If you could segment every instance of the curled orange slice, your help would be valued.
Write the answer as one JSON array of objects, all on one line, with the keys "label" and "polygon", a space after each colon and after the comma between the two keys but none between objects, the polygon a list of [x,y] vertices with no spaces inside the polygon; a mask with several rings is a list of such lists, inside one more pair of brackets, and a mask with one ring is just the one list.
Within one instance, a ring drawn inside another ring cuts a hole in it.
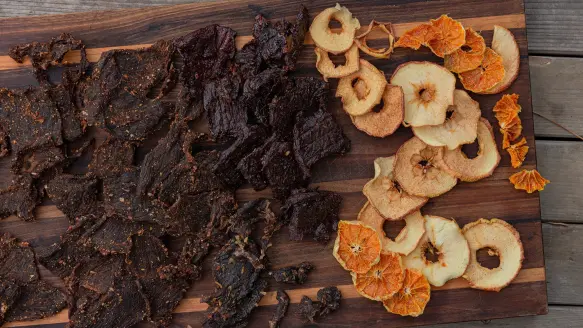
[{"label": "curled orange slice", "polygon": [[338,232],[333,251],[334,256],[344,269],[357,273],[365,273],[370,270],[372,266],[379,262],[381,250],[381,241],[375,229],[359,221],[347,221],[341,220],[338,225]]},{"label": "curled orange slice", "polygon": [[417,26],[405,32],[398,40],[395,44],[395,47],[399,47],[410,48],[417,50],[423,45],[427,45],[430,40],[436,37],[437,32],[435,28],[430,24],[425,23]]},{"label": "curled orange slice", "polygon": [[513,168],[519,168],[522,164],[525,159],[526,155],[528,152],[529,148],[527,144],[526,138],[523,137],[519,142],[511,145],[506,149],[510,156]]},{"label": "curled orange slice", "polygon": [[505,72],[502,57],[495,52],[490,48],[486,48],[484,55],[484,58],[480,66],[472,70],[458,74],[465,89],[478,93],[483,93],[499,83],[504,78]]},{"label": "curled orange slice", "polygon": [[497,102],[493,109],[496,117],[499,123],[502,124],[503,122],[508,123],[516,117],[517,117],[520,111],[521,111],[521,107],[518,103],[519,95],[517,94],[506,94],[508,95],[503,95],[501,99]]},{"label": "curled orange slice", "polygon": [[429,40],[427,45],[435,55],[442,58],[446,55],[450,54],[459,49],[466,43],[466,34],[463,25],[459,22],[446,15],[442,15],[437,19],[431,20],[431,24],[436,32],[435,37]]},{"label": "curled orange slice", "polygon": [[380,257],[380,261],[364,274],[352,273],[353,284],[358,292],[363,296],[372,300],[382,301],[391,297],[400,290],[403,285],[404,277],[404,269],[400,254],[392,252],[381,253]]},{"label": "curled orange slice", "polygon": [[537,170],[521,170],[523,171],[514,174],[509,177],[510,182],[514,185],[515,189],[524,190],[528,193],[532,193],[535,191],[543,191],[546,184],[550,183],[550,181],[542,177]]},{"label": "curled orange slice", "polygon": [[514,118],[509,122],[500,122],[500,131],[503,136],[502,148],[505,149],[509,147],[511,142],[516,140],[521,134],[523,129],[520,118],[518,116]]},{"label": "curled orange slice", "polygon": [[484,39],[482,36],[471,28],[467,28],[465,32],[466,43],[461,48],[456,50],[452,53],[444,57],[444,66],[451,71],[455,73],[461,73],[472,70],[480,66],[484,57],[486,46]]},{"label": "curled orange slice", "polygon": [[401,315],[402,316],[410,316],[417,317],[423,313],[426,305],[430,299],[430,286],[424,275],[419,271],[411,269],[405,269],[405,277],[402,288],[397,293],[387,300],[383,301],[383,305],[388,312]]}]

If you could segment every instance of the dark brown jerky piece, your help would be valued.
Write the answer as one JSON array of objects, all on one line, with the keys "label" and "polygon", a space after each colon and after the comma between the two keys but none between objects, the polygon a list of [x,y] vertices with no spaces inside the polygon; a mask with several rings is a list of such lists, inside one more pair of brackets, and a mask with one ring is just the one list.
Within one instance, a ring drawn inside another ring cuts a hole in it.
[{"label": "dark brown jerky piece", "polygon": [[255,23],[253,29],[253,35],[254,39],[245,45],[242,50],[237,53],[236,60],[240,70],[245,74],[256,74],[261,70],[268,67],[278,67],[288,71],[294,69],[296,61],[303,45],[305,35],[309,25],[309,18],[307,9],[302,5],[299,13],[296,17],[296,21],[292,23],[282,20],[273,24],[259,14],[255,19]]},{"label": "dark brown jerky piece", "polygon": [[33,209],[41,202],[41,198],[35,185],[32,177],[28,176],[16,176],[12,181],[10,186],[0,191],[0,218],[4,218],[14,214],[26,221],[30,221],[34,220],[34,216]]},{"label": "dark brown jerky piece", "polygon": [[62,62],[66,53],[71,50],[82,50],[82,57],[85,57],[85,47],[81,41],[76,39],[67,33],[63,33],[58,37],[54,37],[48,42],[34,42],[26,44],[17,45],[10,48],[8,54],[11,58],[19,63],[22,63],[26,57],[30,57],[36,78],[41,84],[47,81],[48,77],[46,73],[47,69],[51,66]]},{"label": "dark brown jerky piece", "polygon": [[318,302],[313,302],[308,296],[303,296],[299,305],[299,309],[298,313],[303,320],[306,321],[314,322],[316,318],[323,318],[340,307],[341,293],[336,286],[322,288],[318,291],[317,296]]},{"label": "dark brown jerky piece", "polygon": [[0,89],[0,127],[10,139],[12,153],[19,154],[28,149],[37,149],[48,145],[55,146],[62,145],[61,124],[60,115],[45,89],[39,88],[29,88],[22,90],[14,91],[6,89]]},{"label": "dark brown jerky piece", "polygon": [[103,178],[117,175],[131,170],[133,166],[134,154],[135,147],[133,143],[127,142],[117,139],[108,139],[96,149],[93,153],[92,159],[88,166],[90,176],[93,176]]},{"label": "dark brown jerky piece", "polygon": [[58,289],[43,281],[37,281],[35,282],[26,284],[21,286],[20,296],[5,316],[5,321],[24,321],[40,319],[51,316],[59,312],[67,306],[67,302],[66,295]]},{"label": "dark brown jerky piece", "polygon": [[274,96],[280,93],[288,79],[284,77],[285,71],[279,68],[270,68],[254,76],[249,77],[245,82],[243,86],[243,92],[240,99],[240,106],[244,108],[251,117],[251,121],[258,124],[269,125],[269,105]]},{"label": "dark brown jerky piece", "polygon": [[54,168],[65,162],[66,159],[62,149],[58,147],[46,145],[47,146],[35,149],[30,149],[17,154],[12,163],[11,169],[13,173],[21,175],[30,175],[33,177],[39,177],[44,172],[52,168]]},{"label": "dark brown jerky piece", "polygon": [[265,154],[262,159],[263,173],[272,189],[274,198],[282,200],[288,197],[292,189],[300,188],[308,181],[302,169],[295,159],[293,145],[288,142],[273,142],[270,148]]},{"label": "dark brown jerky piece", "polygon": [[0,158],[4,157],[9,154],[10,150],[10,144],[8,136],[1,126],[0,127]]},{"label": "dark brown jerky piece", "polygon": [[20,285],[24,285],[33,282],[38,281],[39,277],[35,263],[34,253],[31,247],[25,242],[18,242],[15,238],[11,238],[8,234],[0,235],[0,280],[10,280]]},{"label": "dark brown jerky piece", "polygon": [[101,218],[89,231],[84,234],[81,240],[85,245],[91,246],[102,254],[119,253],[128,253],[131,247],[131,236],[138,233],[149,232],[158,235],[160,234],[160,228],[156,225],[145,223],[141,223],[123,219],[122,217],[115,217]]},{"label": "dark brown jerky piece", "polygon": [[318,241],[324,242],[329,240],[329,234],[336,231],[340,206],[342,198],[339,194],[333,192],[307,189],[293,190],[291,197],[287,199],[282,209],[282,222],[289,222],[289,236],[290,240],[301,240],[308,236],[312,237]]},{"label": "dark brown jerky piece", "polygon": [[208,255],[210,248],[210,244],[198,236],[188,236],[183,245],[176,264],[164,265],[158,269],[158,273],[162,279],[167,279],[171,280],[179,278],[184,278],[192,280],[195,280],[199,278],[201,269],[200,264],[204,258]]},{"label": "dark brown jerky piece", "polygon": [[307,173],[316,162],[325,157],[334,154],[342,154],[346,152],[350,149],[350,141],[343,133],[341,128],[336,122],[331,114],[323,110],[319,110],[312,114],[300,115],[297,119],[294,129],[294,145],[295,155],[297,160]]},{"label": "dark brown jerky piece", "polygon": [[242,135],[230,146],[226,150],[222,151],[219,160],[213,169],[213,172],[222,179],[225,185],[236,189],[238,187],[242,184],[242,177],[237,168],[239,162],[248,154],[261,144],[266,138],[266,133],[265,129],[259,126],[247,126],[244,130]]},{"label": "dark brown jerky piece", "polygon": [[110,289],[106,294],[101,296],[88,290],[78,293],[70,310],[68,328],[108,328],[112,327],[121,328],[129,328],[146,319],[150,316],[150,309],[148,301],[144,294],[141,286],[139,282],[133,278],[127,276],[116,280],[114,287]]},{"label": "dark brown jerky piece", "polygon": [[218,140],[231,140],[243,134],[246,127],[247,119],[247,113],[246,108],[237,101],[242,83],[239,77],[235,76],[231,76],[210,82],[205,85],[203,101],[205,111],[207,115],[210,130],[213,137]]},{"label": "dark brown jerky piece", "polygon": [[61,83],[49,89],[49,94],[61,117],[63,138],[67,141],[73,141],[82,136],[85,131],[85,122],[82,121],[82,116],[81,111],[83,106],[82,101],[82,94],[85,84],[84,68],[82,63],[80,71],[76,72],[70,69],[63,72]]},{"label": "dark brown jerky piece", "polygon": [[310,322],[314,323],[319,311],[320,306],[318,302],[313,302],[309,297],[304,295],[299,303],[297,313],[304,322]]},{"label": "dark brown jerky piece", "polygon": [[4,322],[6,314],[11,309],[13,305],[18,299],[20,295],[21,291],[21,287],[17,284],[15,282],[4,279],[0,280],[0,324],[1,326]]},{"label": "dark brown jerky piece", "polygon": [[90,290],[98,294],[105,294],[114,286],[115,280],[119,278],[124,272],[124,267],[125,261],[124,256],[115,254],[104,256],[96,255],[86,259],[82,262],[80,262],[67,280],[69,285],[70,290],[75,291],[80,287]]},{"label": "dark brown jerky piece", "polygon": [[269,322],[269,328],[279,328],[280,324],[286,313],[290,302],[290,298],[284,290],[278,288],[276,298],[278,302],[276,309],[272,316],[272,318]]},{"label": "dark brown jerky piece", "polygon": [[89,177],[63,174],[50,181],[46,189],[48,195],[58,208],[68,217],[70,222],[74,224],[74,219],[80,216],[91,214],[98,214],[102,211],[101,204],[98,198],[100,186],[98,180]]},{"label": "dark brown jerky piece", "polygon": [[255,149],[241,160],[237,166],[237,169],[241,174],[246,181],[250,183],[253,188],[257,191],[263,190],[268,187],[268,183],[264,175],[263,170],[263,165],[261,160],[265,153],[269,148],[272,143],[268,140],[264,145]]},{"label": "dark brown jerky piece", "polygon": [[311,263],[307,262],[303,262],[296,266],[290,266],[270,271],[269,275],[274,278],[277,282],[281,282],[293,284],[302,284],[306,281],[308,274],[314,267]]}]

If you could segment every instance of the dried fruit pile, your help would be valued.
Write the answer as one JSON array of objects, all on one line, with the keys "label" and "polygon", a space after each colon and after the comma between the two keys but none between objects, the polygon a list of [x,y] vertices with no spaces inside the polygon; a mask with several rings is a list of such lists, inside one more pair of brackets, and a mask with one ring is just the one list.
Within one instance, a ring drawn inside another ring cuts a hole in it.
[{"label": "dried fruit pile", "polygon": [[[395,42],[390,23],[371,22],[364,34],[356,35],[360,24],[345,7],[338,6],[325,10],[310,28],[318,57],[316,67],[324,78],[339,78],[336,96],[341,98],[344,111],[350,116],[354,125],[371,136],[385,137],[393,133],[401,124],[412,129],[415,136],[403,144],[394,156],[375,159],[375,177],[364,186],[363,191],[368,200],[360,212],[357,221],[341,221],[333,253],[342,267],[351,272],[356,290],[365,297],[383,302],[389,312],[415,316],[420,315],[429,299],[429,285],[440,286],[453,279],[464,276],[472,287],[487,290],[499,290],[508,284],[520,270],[523,254],[519,235],[513,227],[498,219],[487,220],[481,219],[460,229],[455,221],[432,215],[422,215],[419,209],[431,198],[437,197],[454,188],[458,181],[474,182],[491,176],[501,160],[491,124],[481,114],[480,106],[466,91],[456,89],[456,73],[465,89],[478,94],[495,94],[506,90],[518,76],[520,57],[517,44],[511,32],[501,26],[494,26],[494,35],[491,47],[487,47],[484,38],[477,32],[446,15],[419,25],[407,31]],[[521,133],[517,95],[505,95],[494,109],[504,140],[503,149],[508,149],[514,167],[520,166],[528,150],[525,139],[510,145]],[[444,66],[429,62],[407,62],[399,66],[387,82],[385,74],[368,61],[361,59],[355,45],[365,53],[377,58],[387,58],[394,49],[427,47],[437,56],[444,59]],[[476,260],[476,251],[485,245],[491,246],[493,255],[509,254],[497,270],[484,269]],[[529,192],[542,189],[545,182],[536,172],[522,172],[511,177],[511,181]],[[367,36],[372,29],[379,29],[388,36],[388,48],[372,49],[366,44]],[[405,220],[406,226],[393,241],[383,231],[384,221]],[[476,157],[470,158],[462,151],[461,146],[475,142],[480,146]],[[346,64],[335,67],[327,53],[345,54]],[[336,35],[328,27],[329,19],[336,19],[342,23],[342,33]],[[428,254],[436,256],[435,260],[428,260]],[[339,16],[322,14],[336,12]],[[507,237],[492,238],[496,234]],[[399,292],[402,288],[410,294]]]},{"label": "dried fruit pile", "polygon": [[[291,76],[308,30],[309,16],[303,6],[294,21],[271,22],[257,15],[253,28],[254,39],[237,51],[234,30],[214,24],[170,41],[161,40],[148,48],[133,50],[114,50],[103,53],[90,72],[83,43],[66,34],[47,42],[14,46],[9,55],[19,62],[29,55],[40,87],[18,90],[0,89],[0,157],[11,162],[12,184],[0,190],[0,218],[15,214],[24,220],[34,220],[33,210],[46,194],[67,217],[72,225],[55,245],[36,250],[39,263],[64,280],[70,298],[69,327],[131,327],[145,320],[161,327],[170,325],[173,311],[193,281],[202,274],[201,262],[213,248],[218,250],[211,271],[217,289],[202,300],[210,306],[203,327],[243,327],[269,284],[265,277],[269,263],[266,253],[274,233],[288,224],[291,239],[327,241],[337,225],[341,198],[337,193],[308,189],[311,167],[324,157],[349,151],[350,142],[327,109],[328,84],[318,79]],[[36,275],[29,281],[18,281],[9,270],[0,271],[0,321],[35,319],[53,314],[65,306],[64,294],[38,280],[33,254],[29,265]],[[273,214],[266,199],[236,205],[235,190],[247,182],[258,191],[270,187],[275,198],[283,203],[282,215]],[[271,271],[274,280],[302,285],[313,266],[307,262],[298,266]],[[61,82],[48,81],[48,67],[59,64],[68,50],[81,50],[81,66],[65,68]],[[278,292],[279,305],[270,325],[276,328],[285,314],[289,300],[284,291]],[[318,316],[323,316],[338,307],[339,292],[323,300]],[[190,129],[201,116],[207,117],[210,135]],[[21,312],[22,297],[39,306],[30,308],[34,313]],[[176,85],[181,85],[177,103],[166,96]],[[29,297],[29,288],[46,289],[36,300]],[[73,171],[84,161],[90,162],[85,172]],[[1,262],[15,250],[1,248]],[[264,231],[253,233],[260,224]]]}]

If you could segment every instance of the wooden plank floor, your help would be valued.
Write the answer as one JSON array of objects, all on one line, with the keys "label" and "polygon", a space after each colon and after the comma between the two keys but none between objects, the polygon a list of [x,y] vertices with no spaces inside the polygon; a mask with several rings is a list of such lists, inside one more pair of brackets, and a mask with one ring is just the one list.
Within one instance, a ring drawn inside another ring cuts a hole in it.
[{"label": "wooden plank floor", "polygon": [[[579,282],[583,273],[583,240],[580,236],[583,232],[583,192],[580,187],[583,182],[583,142],[539,117],[535,117],[536,151],[539,171],[552,182],[541,195],[544,246],[547,271],[549,314],[545,316],[494,320],[490,322],[489,327],[580,327],[583,320],[583,285]],[[579,134],[583,134],[583,102],[579,101],[583,84],[583,57],[583,37],[578,33],[583,24],[583,2],[574,0],[525,0],[529,46],[533,105],[534,111],[555,120]],[[149,5],[194,2],[186,0],[128,0],[124,1],[98,0],[85,1],[69,0],[0,0],[0,17],[7,17],[122,8],[135,8]],[[447,327],[483,327],[481,322],[474,323],[448,324]]]}]

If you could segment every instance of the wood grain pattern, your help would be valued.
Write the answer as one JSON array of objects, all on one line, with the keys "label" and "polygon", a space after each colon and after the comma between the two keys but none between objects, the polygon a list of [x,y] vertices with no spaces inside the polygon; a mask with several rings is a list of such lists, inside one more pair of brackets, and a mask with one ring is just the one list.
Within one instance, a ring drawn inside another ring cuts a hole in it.
[{"label": "wood grain pattern", "polygon": [[[432,200],[423,208],[423,212],[454,218],[462,225],[481,217],[500,217],[512,223],[521,234],[526,253],[521,279],[499,293],[483,292],[466,288],[459,281],[451,283],[453,287],[435,291],[424,316],[418,318],[398,318],[389,314],[377,303],[358,297],[346,286],[343,308],[322,323],[322,327],[364,326],[368,325],[403,326],[458,321],[477,320],[546,313],[547,305],[539,198],[538,194],[529,195],[513,189],[506,179],[513,172],[507,156],[503,156],[500,166],[492,177],[473,184],[461,183],[449,193]],[[248,38],[254,15],[261,13],[273,18],[294,16],[299,6],[299,1],[282,2],[267,0],[259,4],[246,1],[207,3],[116,11],[0,20],[0,55],[5,55],[9,45],[36,40],[41,41],[62,31],[68,31],[85,40],[89,48],[100,49],[105,47],[149,44],[160,38],[172,38],[208,24],[218,22],[233,27],[243,39]],[[509,1],[495,0],[487,2],[468,0],[442,1],[402,1],[390,6],[384,1],[348,1],[344,3],[364,23],[374,18],[394,21],[402,30],[412,23],[429,19],[446,12],[482,32],[488,43],[492,38],[491,26],[498,23],[510,27],[517,38],[522,55],[520,76],[509,91],[519,93],[525,135],[532,149],[523,165],[527,168],[536,167],[526,36],[522,0]],[[352,143],[352,150],[347,156],[324,160],[313,169],[313,181],[322,188],[340,192],[344,199],[341,218],[353,219],[365,200],[360,189],[373,174],[372,161],[375,157],[391,155],[411,134],[410,130],[402,128],[394,135],[385,139],[374,139],[356,130],[342,110],[340,100],[330,97],[330,108]],[[277,267],[309,259],[318,267],[307,283],[290,293],[296,298],[305,293],[309,294],[326,285],[350,286],[350,277],[331,256],[331,244],[323,245],[307,241],[296,243],[288,242],[285,230],[276,237],[270,252],[273,265]],[[8,231],[38,247],[55,242],[67,223],[53,206],[38,209],[39,222],[25,223],[12,218],[0,222],[0,230]],[[426,49],[415,52],[400,48],[389,61],[367,58],[388,76],[399,64],[412,60],[438,60]],[[176,319],[177,323],[198,327],[205,316],[194,300]],[[299,62],[297,75],[317,76],[313,47],[309,41]],[[12,88],[29,84],[27,68],[13,66],[0,73],[0,83],[4,74],[9,74]],[[187,294],[188,299],[195,300],[214,289],[211,277],[205,275]],[[253,314],[250,326],[263,326],[274,308],[266,303]],[[481,105],[483,116],[494,122],[490,109],[500,96],[473,96]],[[310,12],[315,13],[333,4],[325,1],[315,1],[310,4]],[[240,201],[259,196],[248,188],[237,192]],[[294,327],[301,325],[297,317],[291,315],[286,318],[285,326]],[[59,281],[44,272],[45,276],[58,285]],[[331,82],[331,95],[335,90],[336,82]],[[296,304],[291,306],[290,313],[294,313]],[[368,313],[355,317],[354,313]],[[204,263],[208,270],[209,259]],[[270,290],[279,286],[273,283]]]}]

